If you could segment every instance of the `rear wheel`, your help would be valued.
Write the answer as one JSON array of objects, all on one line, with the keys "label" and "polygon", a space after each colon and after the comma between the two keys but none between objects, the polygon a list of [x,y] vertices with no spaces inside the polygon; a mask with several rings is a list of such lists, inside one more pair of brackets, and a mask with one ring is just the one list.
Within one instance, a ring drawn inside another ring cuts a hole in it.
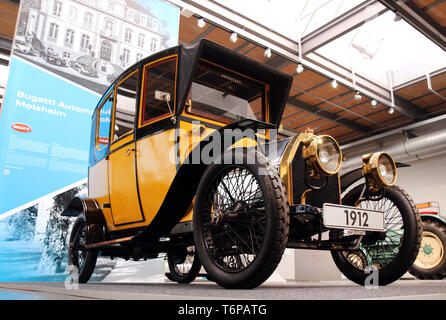
[{"label": "rear wheel", "polygon": [[98,254],[97,250],[86,250],[84,246],[88,244],[86,220],[83,216],[79,216],[74,223],[70,237],[69,247],[68,254],[68,265],[76,267],[76,270],[78,275],[78,279],[77,279],[79,283],[87,283],[93,273],[95,267]]},{"label": "rear wheel", "polygon": [[[401,277],[414,262],[420,245],[421,237],[421,225],[419,216],[415,205],[406,192],[396,186],[384,189],[381,197],[374,197],[370,194],[367,200],[360,201],[356,207],[384,211],[386,231],[378,234],[368,235],[364,237],[358,250],[348,251],[331,251],[335,263],[341,272],[349,279],[357,284],[364,285],[366,280],[370,273],[369,266],[375,267],[378,272],[378,285],[386,285],[395,281]],[[342,200],[345,205],[355,206],[363,190],[363,184],[349,191]],[[337,237],[343,237],[343,231],[334,232]],[[352,255],[358,257],[366,257],[359,259],[351,259]]]},{"label": "rear wheel", "polygon": [[212,165],[205,171],[199,186],[194,207],[194,236],[196,248],[200,258],[210,278],[221,286],[228,288],[253,288],[261,284],[273,273],[281,259],[288,239],[289,221],[289,207],[287,203],[285,189],[279,175],[270,165],[267,159],[263,158],[261,163],[247,164],[248,149],[236,150],[243,159],[243,164],[233,164],[229,165],[219,164]]},{"label": "rear wheel", "polygon": [[443,279],[446,275],[446,256],[445,252],[446,238],[446,226],[437,221],[427,220],[422,222],[422,226],[423,230],[420,250],[416,259],[409,271],[411,274],[420,279]]},{"label": "rear wheel", "polygon": [[166,275],[169,280],[179,283],[189,283],[195,280],[201,268],[201,263],[198,257],[195,252],[195,248],[193,246],[186,248],[182,251],[168,253],[167,257],[169,269],[170,273]]}]

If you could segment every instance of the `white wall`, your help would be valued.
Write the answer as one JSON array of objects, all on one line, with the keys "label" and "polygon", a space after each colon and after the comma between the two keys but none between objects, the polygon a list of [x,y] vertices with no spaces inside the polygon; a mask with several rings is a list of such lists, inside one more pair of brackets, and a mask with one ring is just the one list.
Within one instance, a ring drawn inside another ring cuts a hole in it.
[{"label": "white wall", "polygon": [[436,201],[440,203],[440,207],[442,215],[446,216],[446,157],[445,155],[418,161],[411,163],[411,167],[398,169],[398,177],[397,184],[405,190],[406,190],[416,203],[420,203],[432,201]]}]

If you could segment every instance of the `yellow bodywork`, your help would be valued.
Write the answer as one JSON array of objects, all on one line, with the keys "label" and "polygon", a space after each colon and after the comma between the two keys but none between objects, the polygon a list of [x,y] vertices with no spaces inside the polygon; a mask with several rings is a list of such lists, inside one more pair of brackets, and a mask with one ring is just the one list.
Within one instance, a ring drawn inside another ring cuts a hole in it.
[{"label": "yellow bodywork", "polygon": [[136,156],[138,184],[139,188],[141,205],[145,218],[143,225],[148,225],[153,220],[163,201],[176,174],[176,169],[174,155],[174,140],[168,138],[174,135],[174,128],[142,139],[137,141],[136,146],[137,153]]},{"label": "yellow bodywork", "polygon": [[[134,137],[132,132],[111,145],[109,160],[103,159],[89,169],[89,196],[95,199],[103,211],[109,231],[113,231],[148,226],[155,217],[164,199],[177,172],[175,161],[175,129],[170,129],[138,140],[135,147],[133,142]],[[194,120],[201,121],[200,125],[186,121],[180,121],[178,132],[179,136],[179,145],[180,165],[198,143],[216,130],[205,125],[209,120],[194,116]],[[233,146],[253,146],[258,143],[254,140],[246,138],[238,142]],[[185,213],[181,222],[191,221],[193,214],[193,204]],[[112,203],[112,209],[103,206],[108,203]],[[212,122],[213,126],[223,126],[223,124]]]}]

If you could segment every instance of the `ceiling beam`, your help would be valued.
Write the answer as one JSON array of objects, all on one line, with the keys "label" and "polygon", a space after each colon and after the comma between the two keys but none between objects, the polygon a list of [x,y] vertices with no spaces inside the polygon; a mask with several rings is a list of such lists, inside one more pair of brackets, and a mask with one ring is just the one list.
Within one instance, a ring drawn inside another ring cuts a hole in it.
[{"label": "ceiling beam", "polygon": [[388,10],[384,5],[374,0],[367,0],[343,14],[302,38],[302,54],[305,55],[313,52],[319,48],[334,40],[359,27],[368,21],[369,21],[384,13]]},{"label": "ceiling beam", "polygon": [[403,19],[428,38],[436,44],[441,48],[446,51],[446,30],[437,22],[425,12],[414,3],[409,0],[378,0],[387,7],[394,12],[399,14]]},{"label": "ceiling beam", "polygon": [[341,118],[338,116],[328,111],[320,109],[312,105],[300,100],[293,97],[288,97],[287,104],[291,106],[305,111],[311,113],[316,114],[321,117],[349,128],[355,131],[360,132],[367,135],[371,135],[370,129],[356,122],[349,120],[345,118]]},{"label": "ceiling beam", "polygon": [[8,3],[17,7],[19,6],[20,2],[20,0],[0,0],[7,3]]},{"label": "ceiling beam", "polygon": [[436,0],[438,1],[436,1],[429,5],[421,9],[425,12],[430,9],[431,9],[436,6],[444,2],[445,1],[446,1],[446,0]]},{"label": "ceiling beam", "polygon": [[[371,99],[375,99],[382,103],[383,105],[392,106],[392,102],[390,101],[383,102],[389,91],[366,78],[357,74],[356,90],[359,90]],[[393,108],[399,113],[414,120],[420,121],[426,119],[426,114],[423,109],[420,108],[414,104],[394,94],[394,104]],[[340,77],[343,78],[351,77],[351,71],[344,67],[318,54],[314,54],[310,60],[322,68],[328,68],[332,70]],[[371,91],[377,93],[376,95],[370,92]]]}]

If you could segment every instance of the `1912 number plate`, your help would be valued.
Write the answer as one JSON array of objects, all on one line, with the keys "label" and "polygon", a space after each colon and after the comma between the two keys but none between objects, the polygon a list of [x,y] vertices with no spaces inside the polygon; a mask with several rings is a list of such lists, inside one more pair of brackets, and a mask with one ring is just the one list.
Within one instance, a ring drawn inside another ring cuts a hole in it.
[{"label": "1912 number plate", "polygon": [[381,232],[385,231],[384,212],[375,210],[365,209],[355,207],[332,204],[324,204],[323,209],[323,225],[329,228],[340,229],[360,230],[377,231]]}]

